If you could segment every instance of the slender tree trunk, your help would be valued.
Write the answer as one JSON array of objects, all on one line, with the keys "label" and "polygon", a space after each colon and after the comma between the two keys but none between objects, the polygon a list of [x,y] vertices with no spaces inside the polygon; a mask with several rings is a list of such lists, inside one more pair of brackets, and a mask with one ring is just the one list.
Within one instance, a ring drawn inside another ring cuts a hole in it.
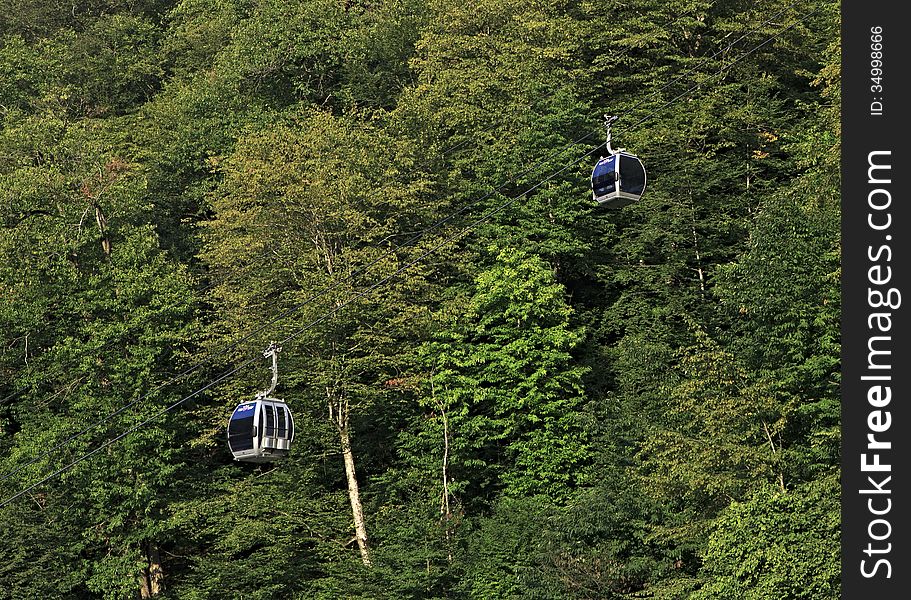
[{"label": "slender tree trunk", "polygon": [[331,388],[326,387],[329,413],[329,417],[338,431],[345,468],[349,496],[355,528],[355,533],[362,560],[365,566],[371,566],[371,562],[365,520],[356,475],[356,471],[353,453],[351,448],[349,428],[349,405],[346,398],[338,398],[333,392]]},{"label": "slender tree trunk", "polygon": [[355,528],[356,539],[364,565],[370,567],[371,563],[365,520],[359,493],[359,487],[357,481],[353,453],[351,449],[350,439],[347,425],[338,428],[346,473],[349,497]]},{"label": "slender tree trunk", "polygon": [[[351,506],[356,539],[364,566],[370,567],[371,563],[365,519],[357,481],[355,463],[350,441],[349,422],[350,409],[348,399],[344,395],[335,393],[331,387],[326,387],[329,417],[338,431],[346,474],[349,499]],[[329,276],[333,275],[336,265],[335,258],[338,254],[323,231],[317,226],[314,242],[315,246],[323,255],[326,270]],[[335,304],[338,310],[343,306],[340,300],[336,300]],[[336,354],[333,342],[333,356]]]},{"label": "slender tree trunk", "polygon": [[444,430],[443,433],[444,451],[442,463],[442,478],[443,492],[441,502],[441,514],[448,519],[451,515],[449,499],[448,472],[449,439],[448,422],[448,418],[444,407],[441,402],[439,405],[443,421]]},{"label": "slender tree trunk", "polygon": [[[775,445],[769,429],[767,423],[763,420],[762,422],[763,428],[770,446],[772,454],[776,454],[778,450]],[[783,472],[779,471],[778,475],[779,485],[782,492],[786,494],[786,489],[785,482],[783,476]]]},{"label": "slender tree trunk", "polygon": [[700,291],[705,293],[705,278],[701,263],[701,257],[697,232],[696,227],[696,216],[695,207],[692,196],[692,191],[690,191],[689,196],[691,216],[691,230],[693,238],[694,248],[696,263],[696,269],[700,284]]},{"label": "slender tree trunk", "polygon": [[[449,498],[450,492],[448,484],[449,444],[449,439],[448,416],[442,402],[437,402],[439,408],[443,419],[443,437],[444,447],[442,465],[442,487],[443,487],[440,511],[441,513],[441,520],[445,525],[445,536],[447,544],[447,559],[450,564],[453,562],[453,555],[451,547],[452,529],[451,519],[452,515]],[[433,386],[431,382],[431,388],[433,391]]]},{"label": "slender tree trunk", "polygon": [[700,291],[705,292],[705,279],[703,270],[701,266],[701,257],[699,248],[697,232],[695,226],[695,222],[694,220],[691,227],[693,238],[696,263],[697,265],[696,269],[700,284]]},{"label": "slender tree trunk", "polygon": [[101,242],[102,248],[106,256],[110,257],[111,253],[111,242],[107,232],[107,220],[99,205],[94,204],[96,221],[98,226],[101,238]]}]

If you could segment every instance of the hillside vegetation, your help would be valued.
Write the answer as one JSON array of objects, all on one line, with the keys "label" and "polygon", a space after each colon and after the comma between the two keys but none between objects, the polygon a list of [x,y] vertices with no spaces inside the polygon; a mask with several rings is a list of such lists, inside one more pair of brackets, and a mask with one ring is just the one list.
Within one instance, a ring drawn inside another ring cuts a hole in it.
[{"label": "hillside vegetation", "polygon": [[[840,52],[838,2],[776,0],[464,0],[0,0],[0,538],[0,599],[621,599],[833,599],[839,597]],[[296,437],[289,459],[264,466],[233,461],[224,436],[233,407],[269,387],[270,363],[261,354],[273,340],[281,345],[277,391],[294,413]],[[593,203],[588,178],[604,144],[603,115],[617,115],[612,143],[641,157],[649,174],[646,194],[634,205],[614,210]]]}]

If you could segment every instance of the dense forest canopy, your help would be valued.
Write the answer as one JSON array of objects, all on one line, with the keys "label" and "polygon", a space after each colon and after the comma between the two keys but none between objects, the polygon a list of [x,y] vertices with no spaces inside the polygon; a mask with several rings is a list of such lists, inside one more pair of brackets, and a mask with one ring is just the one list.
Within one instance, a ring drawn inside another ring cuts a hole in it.
[{"label": "dense forest canopy", "polygon": [[[603,0],[374,0],[0,0],[0,536],[0,598],[122,599],[499,598],[814,599],[839,597],[839,75],[839,4],[814,0]],[[269,386],[268,343],[280,342],[278,389],[294,414],[296,438],[287,460],[259,465],[234,461],[224,438],[233,407]],[[641,156],[648,172],[647,193],[634,205],[614,210],[593,203],[588,179],[604,143],[603,114],[617,115],[612,142]]]}]

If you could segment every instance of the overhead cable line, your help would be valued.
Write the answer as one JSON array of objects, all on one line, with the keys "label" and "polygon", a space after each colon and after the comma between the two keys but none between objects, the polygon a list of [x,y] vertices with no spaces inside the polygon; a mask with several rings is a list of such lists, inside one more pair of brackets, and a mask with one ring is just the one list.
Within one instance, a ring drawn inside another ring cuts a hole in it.
[{"label": "overhead cable line", "polygon": [[[553,173],[523,192],[492,209],[457,233],[446,238],[416,258],[374,284],[362,292],[355,294],[348,300],[287,337],[281,343],[292,340],[311,327],[339,311],[354,301],[387,282],[402,272],[410,268],[440,248],[460,238],[472,229],[547,182],[580,162],[598,149],[600,145],[586,152],[568,165]],[[169,406],[155,415],[106,442],[94,450],[78,458],[16,494],[0,502],[1,508],[31,490],[65,471],[180,405],[184,402],[232,375],[259,358],[255,357],[250,359],[189,395]],[[737,64],[743,59],[755,52],[821,10],[820,6],[741,55],[709,76],[710,79],[717,77]],[[657,108],[635,123],[632,127],[637,127],[677,100],[705,84],[698,83]],[[440,221],[425,232],[450,219],[490,196],[506,185],[507,181],[497,189],[453,214]],[[303,305],[302,303],[284,312],[266,325],[275,323]],[[574,145],[594,136],[596,132],[591,132],[569,144]],[[512,181],[551,158],[552,156],[534,165],[525,171],[513,177]],[[351,278],[353,274],[325,289],[319,295]],[[119,414],[128,407],[136,404],[138,400],[123,407],[111,415]],[[557,153],[561,152],[568,146],[564,146]],[[230,348],[234,347],[240,342],[236,342]],[[367,266],[376,264],[377,260]]]},{"label": "overhead cable line", "polygon": [[96,429],[104,423],[138,404],[163,388],[191,374],[210,361],[213,357],[222,355],[234,349],[277,322],[297,312],[310,303],[322,297],[396,253],[400,249],[411,245],[430,232],[439,228],[495,194],[511,183],[548,162],[568,149],[586,140],[594,135],[594,131],[564,145],[541,160],[509,178],[499,186],[478,199],[466,204],[456,211],[417,232],[402,244],[385,252],[359,269],[328,285],[304,300],[290,307],[271,320],[264,323],[251,332],[232,343],[209,351],[203,358],[181,372],[155,387],[138,398],[122,406],[105,417],[94,420],[92,424],[72,434],[56,445],[4,474],[0,479],[2,481],[70,443],[74,440]]},{"label": "overhead cable line", "polygon": [[[441,248],[461,238],[477,226],[552,179],[576,165],[599,148],[595,147],[521,193],[495,207],[454,234],[448,236],[418,256],[364,290],[350,296],[348,300],[288,335],[277,343],[283,345],[296,338],[309,329],[343,309],[355,301],[383,285],[400,274],[410,269]],[[146,419],[114,437],[22,490],[0,502],[0,509],[38,486],[61,474],[139,429],[153,422],[170,411],[215,385],[229,378],[244,368],[258,360],[260,356],[254,356],[222,374],[217,378]],[[594,131],[585,137],[594,136]]]},{"label": "overhead cable line", "polygon": [[[205,287],[195,291],[195,293],[200,295],[205,293],[211,289],[226,282],[238,274],[258,264],[255,262],[248,262],[248,263],[230,270],[215,281],[211,282]],[[108,342],[97,348],[82,353],[73,360],[70,366],[74,366],[79,358],[84,358],[92,354],[96,354],[110,348],[122,340],[116,339]],[[553,89],[546,94],[535,99],[532,104],[533,106],[547,99],[569,87],[572,82],[567,83]],[[465,140],[445,149],[441,152],[441,156],[445,156],[467,144],[472,138],[467,138]],[[24,387],[0,401],[1,402],[8,400],[28,391],[29,387]],[[698,7],[695,7],[690,10],[678,15],[674,21],[675,22],[698,11]],[[401,234],[392,234],[379,242],[382,243],[387,241],[394,237],[400,237],[406,235],[410,235],[415,232],[410,232]],[[629,46],[624,53],[619,54],[615,60],[620,60],[629,54],[636,46]],[[773,19],[798,2],[796,1],[766,21],[761,25],[766,25]],[[687,73],[685,72],[673,80],[667,83],[651,95],[656,94]],[[271,249],[267,249],[255,258],[257,259],[262,258],[271,252]],[[728,49],[741,40],[747,35],[745,34],[729,45],[723,51]],[[8,475],[0,476],[0,481],[4,480]],[[407,242],[398,246],[399,248],[407,245]],[[709,59],[721,52],[719,51]],[[198,273],[190,273],[194,275],[198,275]],[[184,374],[178,374],[177,378]],[[72,383],[63,387],[69,387]],[[755,31],[755,28],[748,33]]]}]

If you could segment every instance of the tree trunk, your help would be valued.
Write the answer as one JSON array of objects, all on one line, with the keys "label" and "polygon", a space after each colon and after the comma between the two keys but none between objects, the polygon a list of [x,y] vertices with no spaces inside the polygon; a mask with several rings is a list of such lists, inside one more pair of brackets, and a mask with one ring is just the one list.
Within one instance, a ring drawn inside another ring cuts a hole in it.
[{"label": "tree trunk", "polygon": [[[447,544],[447,560],[451,565],[453,562],[453,553],[451,548],[452,530],[451,516],[452,516],[449,498],[450,492],[448,484],[449,440],[448,417],[444,406],[442,402],[438,400],[437,405],[441,413],[443,421],[443,441],[444,445],[442,465],[442,495],[440,511],[441,513],[441,523],[445,523],[445,536]],[[435,394],[433,384],[431,379],[431,389],[435,399]]]},{"label": "tree trunk", "polygon": [[99,205],[95,204],[94,206],[95,210],[96,222],[99,228],[102,248],[106,256],[110,257],[111,253],[111,242],[107,232],[107,220]]},{"label": "tree trunk", "polygon": [[338,427],[347,480],[348,492],[354,521],[356,538],[364,565],[370,567],[371,563],[364,515],[359,493],[359,487],[357,482],[355,466],[347,424]]},{"label": "tree trunk", "polygon": [[151,542],[145,545],[146,558],[148,562],[148,566],[143,569],[140,578],[140,598],[151,598],[160,594],[163,589],[163,582],[164,576],[161,563],[159,550],[156,545]]}]

